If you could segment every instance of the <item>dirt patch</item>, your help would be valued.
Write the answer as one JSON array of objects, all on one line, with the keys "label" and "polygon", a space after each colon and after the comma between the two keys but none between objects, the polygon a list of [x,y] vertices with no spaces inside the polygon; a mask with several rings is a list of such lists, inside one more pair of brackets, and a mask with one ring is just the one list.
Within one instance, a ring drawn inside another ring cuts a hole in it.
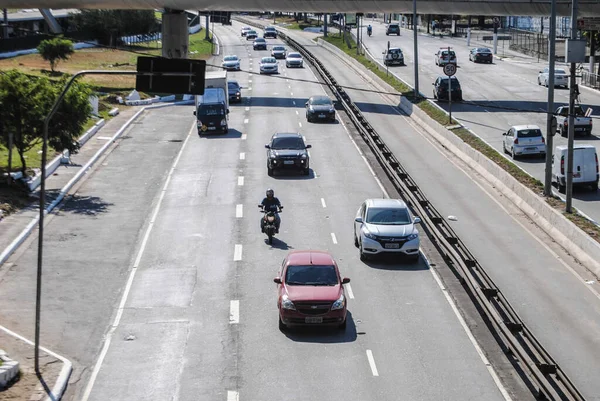
[{"label": "dirt patch", "polygon": [[19,185],[21,184],[16,184],[9,186],[3,183],[0,186],[0,221],[6,216],[30,205],[35,201],[35,198],[30,196],[27,190]]}]

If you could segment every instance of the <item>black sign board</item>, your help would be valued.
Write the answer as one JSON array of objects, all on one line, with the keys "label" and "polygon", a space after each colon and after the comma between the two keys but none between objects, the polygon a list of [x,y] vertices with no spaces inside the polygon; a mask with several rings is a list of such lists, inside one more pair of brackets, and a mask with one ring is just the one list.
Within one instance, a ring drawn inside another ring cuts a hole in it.
[{"label": "black sign board", "polygon": [[137,62],[137,72],[142,74],[136,76],[136,91],[160,93],[201,95],[204,94],[206,61],[202,60],[176,59],[157,57],[139,56]]}]

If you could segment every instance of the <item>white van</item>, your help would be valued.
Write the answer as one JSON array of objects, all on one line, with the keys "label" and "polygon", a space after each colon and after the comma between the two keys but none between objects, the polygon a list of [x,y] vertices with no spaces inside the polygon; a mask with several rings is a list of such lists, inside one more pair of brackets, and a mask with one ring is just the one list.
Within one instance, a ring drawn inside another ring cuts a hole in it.
[{"label": "white van", "polygon": [[[595,147],[591,145],[582,144],[574,146],[573,157],[573,186],[591,186],[593,190],[598,190],[599,174],[599,168],[597,152]],[[557,185],[560,193],[564,193],[566,189],[566,177],[568,157],[568,146],[556,146],[553,156],[552,165],[552,183]]]}]

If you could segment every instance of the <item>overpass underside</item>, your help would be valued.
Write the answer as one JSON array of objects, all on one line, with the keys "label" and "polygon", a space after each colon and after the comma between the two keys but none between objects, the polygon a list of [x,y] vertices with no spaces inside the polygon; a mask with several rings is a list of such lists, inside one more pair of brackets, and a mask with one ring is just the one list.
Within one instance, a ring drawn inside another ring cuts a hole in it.
[{"label": "overpass underside", "polygon": [[[412,12],[412,0],[218,0],[61,0],[0,0],[0,8],[35,8],[124,9],[162,9],[160,8],[224,11],[273,11],[306,12],[383,12],[406,13]],[[510,16],[544,16],[550,14],[550,0],[465,0],[461,1],[439,0],[417,0],[418,14],[444,14]],[[579,0],[579,16],[600,16],[600,0]],[[570,16],[571,1],[557,0],[557,9],[558,15]]]}]

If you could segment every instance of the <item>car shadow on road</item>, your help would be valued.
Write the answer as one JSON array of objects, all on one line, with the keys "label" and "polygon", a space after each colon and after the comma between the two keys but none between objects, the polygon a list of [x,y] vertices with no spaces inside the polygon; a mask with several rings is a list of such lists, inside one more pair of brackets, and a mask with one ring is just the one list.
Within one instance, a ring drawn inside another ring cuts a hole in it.
[{"label": "car shadow on road", "polygon": [[[546,158],[545,154],[543,157],[539,155],[527,155],[523,156],[517,156],[516,160],[511,158],[512,162],[517,161],[524,163],[531,164],[541,164],[545,163],[546,159]],[[510,158],[509,154],[507,156]]]},{"label": "car shadow on road", "polygon": [[298,98],[290,97],[292,98],[270,97],[257,97],[251,97],[251,107],[264,107],[287,108],[294,108],[305,109],[305,104],[308,100],[308,98]]},{"label": "car shadow on road", "polygon": [[106,213],[110,207],[114,205],[113,203],[103,201],[100,197],[92,196],[83,196],[75,194],[68,198],[58,213],[71,213],[80,215],[95,216],[102,213]]},{"label": "car shadow on road", "polygon": [[198,136],[202,139],[237,139],[241,138],[242,132],[237,130],[238,129],[229,128],[228,133],[224,134],[218,133],[202,133],[202,134]]},{"label": "car shadow on road", "polygon": [[313,169],[309,169],[309,175],[304,175],[300,172],[274,172],[272,178],[276,179],[291,180],[308,180],[313,179],[317,176],[316,175]]},{"label": "car shadow on road", "polygon": [[313,343],[344,343],[356,341],[358,335],[356,326],[351,312],[348,309],[346,320],[347,318],[347,326],[345,330],[340,329],[336,327],[303,326],[288,328],[283,333],[291,340],[296,342]]},{"label": "car shadow on road", "polygon": [[340,124],[338,120],[337,119],[333,121],[314,121],[314,120],[310,122],[307,121],[307,124],[311,124],[330,125],[335,125]]},{"label": "car shadow on road", "polygon": [[419,258],[418,262],[412,262],[403,257],[395,255],[386,255],[384,256],[379,256],[375,258],[372,257],[363,263],[372,268],[380,270],[407,271],[417,271],[428,270],[429,267],[423,258]]}]

